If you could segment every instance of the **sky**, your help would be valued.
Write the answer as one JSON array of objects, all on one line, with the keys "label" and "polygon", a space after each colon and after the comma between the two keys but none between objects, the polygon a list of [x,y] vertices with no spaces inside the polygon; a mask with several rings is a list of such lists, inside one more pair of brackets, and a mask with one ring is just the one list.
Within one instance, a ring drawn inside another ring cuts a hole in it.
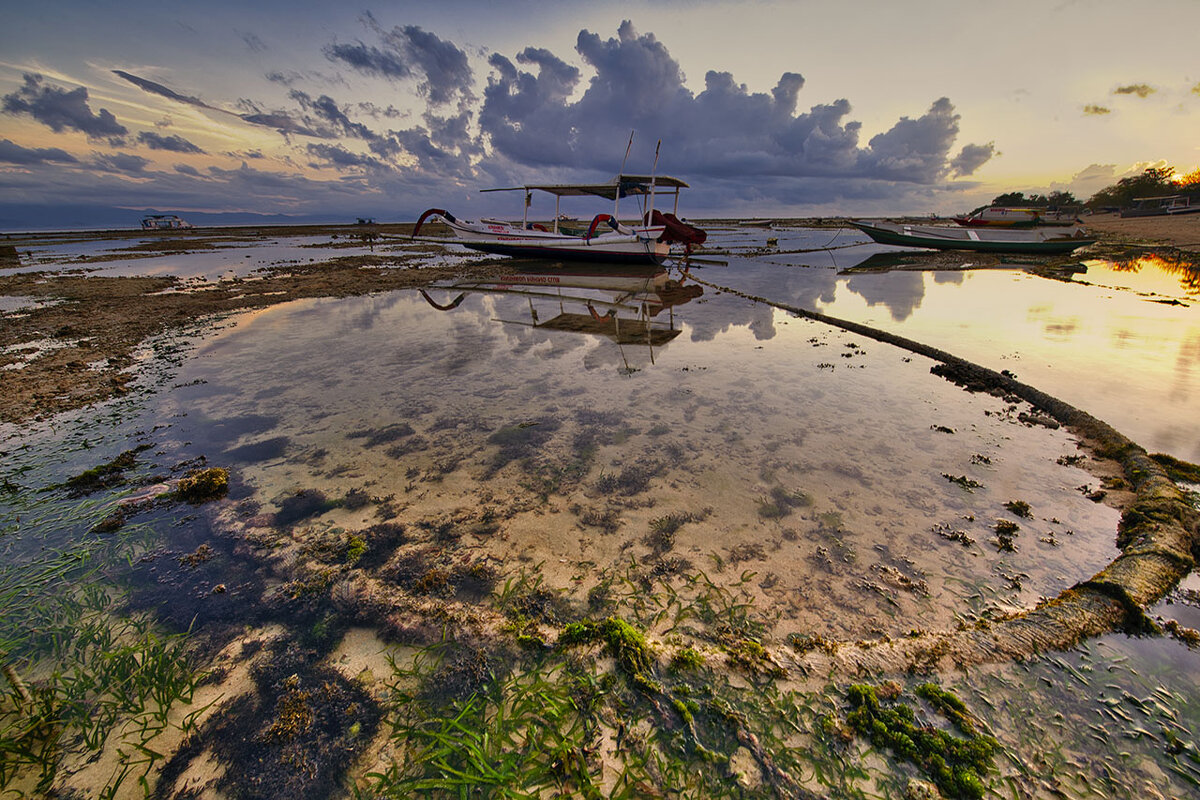
[{"label": "sky", "polygon": [[0,29],[0,229],[136,225],[145,210],[231,223],[253,215],[285,215],[298,221],[409,220],[434,206],[464,217],[520,214],[520,196],[477,190],[528,183],[603,181],[617,173],[633,132],[626,172],[672,174],[690,183],[679,208],[685,217],[949,214],[970,210],[1007,191],[1070,191],[1081,199],[1145,167],[1169,165],[1188,173],[1200,164],[1200,0],[1078,0],[787,2],[546,0],[341,3],[294,0],[171,2],[139,6],[100,0],[8,2]]}]

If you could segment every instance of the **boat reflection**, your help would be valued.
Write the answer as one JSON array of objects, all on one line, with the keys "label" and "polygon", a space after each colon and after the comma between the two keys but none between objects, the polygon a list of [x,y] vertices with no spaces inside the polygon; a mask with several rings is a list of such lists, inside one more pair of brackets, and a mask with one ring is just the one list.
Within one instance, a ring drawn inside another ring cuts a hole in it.
[{"label": "boat reflection", "polygon": [[656,266],[598,270],[582,265],[574,268],[558,266],[552,269],[531,269],[483,279],[475,278],[434,284],[431,289],[459,293],[446,303],[439,303],[426,289],[419,292],[433,308],[443,311],[455,310],[469,294],[498,294],[527,298],[529,319],[495,319],[501,323],[537,329],[588,334],[605,337],[620,346],[646,346],[654,364],[654,348],[664,346],[682,332],[676,324],[674,308],[704,294],[702,287],[672,277],[667,269]]}]

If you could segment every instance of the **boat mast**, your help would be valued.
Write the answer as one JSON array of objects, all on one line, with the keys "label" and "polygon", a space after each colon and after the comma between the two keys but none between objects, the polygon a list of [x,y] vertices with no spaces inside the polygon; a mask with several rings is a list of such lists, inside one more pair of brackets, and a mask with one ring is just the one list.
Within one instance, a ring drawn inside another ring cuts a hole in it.
[{"label": "boat mast", "polygon": [[631,132],[624,157],[616,180],[617,182],[615,193],[613,218],[615,222],[619,223],[619,204],[623,172],[631,148],[635,130],[631,130]]},{"label": "boat mast", "polygon": [[651,225],[654,206],[656,173],[657,163],[659,159],[659,153],[661,146],[661,139],[659,139],[656,145],[655,157],[652,168],[648,206],[646,212],[645,225]]}]

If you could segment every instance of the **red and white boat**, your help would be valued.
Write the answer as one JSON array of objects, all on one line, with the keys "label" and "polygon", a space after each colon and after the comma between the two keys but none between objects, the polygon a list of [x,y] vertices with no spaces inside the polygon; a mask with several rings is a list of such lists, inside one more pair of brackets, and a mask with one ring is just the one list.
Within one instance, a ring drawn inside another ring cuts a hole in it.
[{"label": "red and white boat", "polygon": [[[519,191],[524,193],[524,216],[519,222],[490,219],[475,221],[460,219],[443,209],[428,209],[418,219],[412,235],[418,237],[425,220],[437,217],[451,229],[457,243],[479,251],[516,257],[629,264],[660,264],[670,256],[672,245],[680,245],[687,250],[705,241],[707,233],[679,220],[677,216],[679,192],[689,184],[675,177],[620,174],[610,181],[596,184],[537,184],[481,191]],[[560,215],[560,198],[574,196],[598,197],[613,201],[612,213],[598,213],[589,224],[580,224]],[[534,192],[545,192],[555,197],[554,217],[544,222],[531,221],[529,213]],[[619,222],[620,201],[631,196],[640,203],[637,222]],[[666,214],[655,207],[655,200],[665,195],[674,197],[673,211]]]}]

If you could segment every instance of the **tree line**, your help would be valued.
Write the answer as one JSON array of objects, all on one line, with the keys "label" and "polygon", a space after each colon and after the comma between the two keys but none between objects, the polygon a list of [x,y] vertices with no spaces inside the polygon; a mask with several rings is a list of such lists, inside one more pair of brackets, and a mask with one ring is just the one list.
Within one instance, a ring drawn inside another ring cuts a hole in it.
[{"label": "tree line", "polygon": [[1051,210],[1080,210],[1084,207],[1094,210],[1109,208],[1121,208],[1131,206],[1135,198],[1177,195],[1191,195],[1194,201],[1200,200],[1200,168],[1176,179],[1176,170],[1170,166],[1148,168],[1140,175],[1123,178],[1116,183],[1097,192],[1085,202],[1078,200],[1071,192],[1055,191],[1045,195],[1035,193],[1027,196],[1022,192],[1009,192],[998,196],[991,201],[992,206],[1044,208]]}]

